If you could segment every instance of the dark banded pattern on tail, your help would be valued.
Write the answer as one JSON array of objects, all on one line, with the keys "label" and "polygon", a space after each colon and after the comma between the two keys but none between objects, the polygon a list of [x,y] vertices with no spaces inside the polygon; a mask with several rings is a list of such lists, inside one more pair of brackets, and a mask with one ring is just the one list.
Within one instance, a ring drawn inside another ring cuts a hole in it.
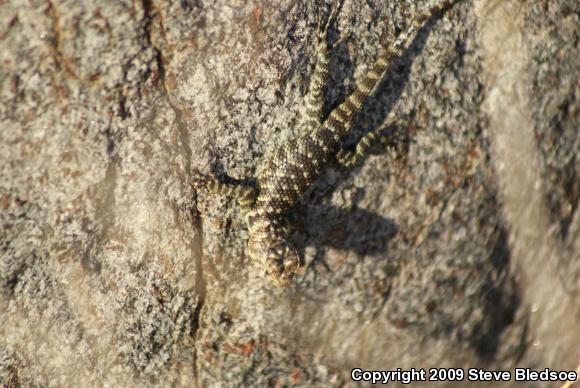
[{"label": "dark banded pattern on tail", "polygon": [[428,19],[435,15],[444,11],[460,0],[444,0],[434,5],[414,18],[407,30],[401,33],[397,38],[375,62],[371,67],[362,80],[357,83],[355,91],[351,93],[343,103],[342,103],[332,112],[324,123],[324,127],[335,133],[342,139],[348,132],[355,117],[361,110],[365,101],[390,67],[393,59],[406,45],[410,39],[425,22]]}]

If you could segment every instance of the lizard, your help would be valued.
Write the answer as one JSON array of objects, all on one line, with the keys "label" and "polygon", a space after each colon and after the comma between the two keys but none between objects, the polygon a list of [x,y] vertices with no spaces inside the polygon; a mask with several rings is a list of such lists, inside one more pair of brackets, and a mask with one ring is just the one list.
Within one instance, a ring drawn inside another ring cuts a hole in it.
[{"label": "lizard", "polygon": [[335,5],[324,24],[319,21],[315,49],[315,66],[305,100],[305,114],[299,135],[283,143],[272,153],[253,185],[242,185],[199,173],[194,177],[193,184],[196,189],[205,189],[216,194],[236,198],[244,213],[248,228],[247,254],[264,272],[268,280],[275,286],[287,287],[300,269],[301,259],[296,249],[287,239],[287,232],[284,221],[286,215],[322,173],[325,166],[334,160],[344,167],[352,167],[368,154],[372,147],[379,144],[387,145],[389,141],[380,129],[369,132],[360,139],[352,152],[342,148],[342,142],[349,132],[355,118],[380,81],[388,71],[394,58],[408,43],[420,27],[433,16],[444,12],[460,0],[441,0],[424,11],[419,13],[386,49],[378,57],[363,77],[356,83],[353,91],[334,109],[325,118],[323,110],[324,102],[323,89],[329,72],[330,50],[328,39],[329,25],[336,19],[339,7]]}]

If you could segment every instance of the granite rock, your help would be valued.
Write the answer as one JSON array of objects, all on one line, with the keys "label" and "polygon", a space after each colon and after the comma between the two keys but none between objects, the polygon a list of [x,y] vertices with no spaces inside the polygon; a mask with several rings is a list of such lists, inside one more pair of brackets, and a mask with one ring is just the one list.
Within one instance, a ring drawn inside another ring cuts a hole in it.
[{"label": "granite rock", "polygon": [[[575,0],[466,0],[428,23],[399,58],[357,120],[347,146],[394,114],[408,142],[397,152],[371,154],[359,167],[346,171],[333,164],[290,215],[295,224],[291,238],[304,256],[304,272],[289,289],[274,289],[245,257],[246,226],[234,201],[198,192],[189,184],[196,171],[225,173],[240,179],[257,175],[262,163],[281,142],[294,136],[310,74],[317,20],[328,8],[307,0],[254,1],[222,0],[83,2],[68,0],[31,1],[7,0],[0,5],[0,385],[7,386],[336,386],[351,385],[350,369],[399,369],[442,367],[511,369],[516,366],[573,370],[580,364],[580,262],[579,5]],[[333,42],[343,38],[334,50],[327,90],[327,111],[341,101],[380,50],[428,1],[346,0],[330,35]]]}]

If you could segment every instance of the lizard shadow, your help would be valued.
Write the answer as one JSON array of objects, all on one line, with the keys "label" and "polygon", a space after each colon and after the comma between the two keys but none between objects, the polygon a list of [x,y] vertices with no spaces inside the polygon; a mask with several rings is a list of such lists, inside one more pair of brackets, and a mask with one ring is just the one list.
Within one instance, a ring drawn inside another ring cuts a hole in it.
[{"label": "lizard shadow", "polygon": [[338,207],[324,204],[300,206],[300,210],[296,209],[291,215],[304,221],[294,224],[295,230],[290,237],[290,241],[298,251],[300,255],[304,258],[306,247],[313,246],[316,251],[310,266],[322,265],[330,270],[324,260],[325,252],[329,248],[352,251],[361,256],[371,255],[383,252],[387,249],[389,242],[398,233],[398,228],[393,220],[376,214],[365,209],[360,208],[356,205],[348,209],[342,209]]},{"label": "lizard shadow", "polygon": [[[303,201],[310,205],[301,204],[296,210],[306,222],[306,226],[294,233],[291,240],[300,252],[304,253],[306,246],[315,246],[316,252],[308,267],[323,266],[329,272],[335,271],[325,261],[327,247],[353,251],[360,255],[386,252],[389,242],[397,235],[399,227],[393,220],[359,208],[357,204],[364,193],[363,188],[353,197],[353,207],[342,209],[328,205],[329,195],[337,187],[323,178],[319,180],[305,196]],[[481,327],[468,340],[475,351],[483,360],[493,360],[502,346],[501,341],[505,330],[514,322],[520,301],[515,281],[509,278],[510,251],[506,232],[501,232],[490,256],[494,268],[490,273],[504,274],[505,282],[499,278],[495,280],[489,280],[482,293],[483,318],[478,323]],[[372,96],[367,101],[354,123],[354,129],[344,143],[348,146],[356,143],[356,139],[373,130],[381,124],[393,109],[411,75],[411,66],[424,47],[430,32],[441,16],[432,17],[421,29],[406,51],[394,60],[391,69],[380,82]],[[524,325],[524,330],[514,350],[519,357],[525,352],[527,325]],[[340,170],[340,180],[348,180],[353,173],[360,169],[360,163],[358,167]],[[396,124],[389,127],[389,133],[398,135],[401,130]],[[462,62],[465,48],[459,47],[457,61]],[[412,141],[411,137],[407,132],[405,141]],[[344,101],[344,95],[337,101]]]}]

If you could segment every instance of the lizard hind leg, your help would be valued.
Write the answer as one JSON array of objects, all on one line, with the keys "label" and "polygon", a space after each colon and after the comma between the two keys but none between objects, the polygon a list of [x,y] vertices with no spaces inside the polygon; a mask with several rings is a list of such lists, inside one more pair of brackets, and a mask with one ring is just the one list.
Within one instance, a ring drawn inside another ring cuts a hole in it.
[{"label": "lizard hind leg", "polygon": [[[325,19],[319,15],[317,29],[316,44],[314,48],[315,54],[315,67],[311,77],[308,93],[305,97],[305,113],[303,118],[306,129],[312,131],[321,125],[323,121],[324,111],[324,86],[328,77],[329,71],[330,55],[329,50],[328,33],[330,26],[336,19],[342,4],[342,0],[339,5],[336,1],[333,5],[329,16]],[[330,48],[333,48],[343,40],[341,39]]]},{"label": "lizard hind leg", "polygon": [[384,136],[377,131],[372,132],[368,133],[358,142],[354,151],[347,150],[343,149],[339,151],[336,155],[336,159],[340,165],[349,168],[354,166],[359,163],[359,161],[366,157],[374,146],[382,142]]},{"label": "lizard hind leg", "polygon": [[386,129],[392,126],[395,121],[393,114],[391,113],[387,119],[385,124],[374,130],[364,135],[357,143],[354,151],[342,149],[336,154],[336,159],[338,163],[344,167],[350,168],[354,166],[371,153],[372,149],[379,145],[385,148],[389,147],[398,148],[404,140],[397,132],[388,134],[384,133]]}]

